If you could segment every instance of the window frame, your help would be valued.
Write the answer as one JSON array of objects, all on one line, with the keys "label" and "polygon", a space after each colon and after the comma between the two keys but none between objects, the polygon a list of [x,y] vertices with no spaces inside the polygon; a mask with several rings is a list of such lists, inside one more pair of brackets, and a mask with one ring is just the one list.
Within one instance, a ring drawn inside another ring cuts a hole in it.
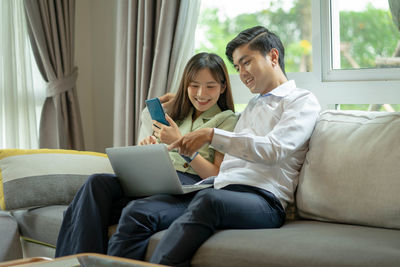
[{"label": "window frame", "polygon": [[325,45],[321,45],[322,51],[321,50],[322,68],[322,80],[327,82],[332,81],[375,81],[396,80],[400,80],[400,68],[379,68],[357,69],[334,69],[333,66],[339,64],[334,61],[334,55],[340,55],[340,42],[338,45],[339,38],[335,38],[332,36],[339,36],[339,31],[334,29],[339,29],[339,13],[335,11],[335,6],[332,0],[314,1],[311,3],[314,5],[320,4],[320,12],[319,16],[321,28],[321,43]]}]

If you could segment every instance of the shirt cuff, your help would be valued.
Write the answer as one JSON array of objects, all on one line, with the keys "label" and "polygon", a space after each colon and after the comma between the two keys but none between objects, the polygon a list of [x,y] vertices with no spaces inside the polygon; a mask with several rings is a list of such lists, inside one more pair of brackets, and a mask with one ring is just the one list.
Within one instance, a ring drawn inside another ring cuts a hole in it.
[{"label": "shirt cuff", "polygon": [[214,133],[211,144],[210,145],[220,152],[222,152],[226,153],[228,149],[230,146],[231,137],[233,136],[233,133],[216,128],[214,128]]}]

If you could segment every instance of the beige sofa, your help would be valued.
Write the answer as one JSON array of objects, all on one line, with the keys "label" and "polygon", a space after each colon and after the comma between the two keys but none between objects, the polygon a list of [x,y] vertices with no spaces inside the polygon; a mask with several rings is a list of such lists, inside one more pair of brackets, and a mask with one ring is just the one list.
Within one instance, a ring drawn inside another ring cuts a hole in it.
[{"label": "beige sofa", "polygon": [[[400,113],[390,113],[325,111],[321,115],[310,141],[310,148],[302,169],[296,194],[296,212],[289,208],[288,220],[281,229],[243,230],[225,230],[219,231],[203,244],[192,259],[192,266],[381,266],[400,266]],[[12,212],[13,218],[18,222],[24,256],[52,256],[65,205],[56,205]],[[152,237],[148,247],[146,258],[149,258],[163,232],[159,232]]]}]

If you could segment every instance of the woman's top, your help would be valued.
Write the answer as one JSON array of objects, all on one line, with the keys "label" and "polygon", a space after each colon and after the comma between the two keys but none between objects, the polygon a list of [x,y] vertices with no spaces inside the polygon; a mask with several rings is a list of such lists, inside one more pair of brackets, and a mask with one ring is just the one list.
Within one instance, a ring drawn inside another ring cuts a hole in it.
[{"label": "woman's top", "polygon": [[[229,110],[222,111],[216,103],[215,105],[206,111],[201,114],[196,120],[192,121],[192,117],[194,109],[192,108],[188,115],[182,120],[176,122],[182,135],[186,134],[193,131],[204,128],[217,128],[228,131],[233,131],[234,128],[238,119],[238,117],[233,111]],[[185,172],[193,174],[197,174],[190,165],[186,167],[185,161],[176,150],[174,150],[169,152],[172,161],[174,166],[177,171]],[[205,145],[198,151],[201,156],[212,163],[214,162],[214,156],[215,150],[208,145]]]}]

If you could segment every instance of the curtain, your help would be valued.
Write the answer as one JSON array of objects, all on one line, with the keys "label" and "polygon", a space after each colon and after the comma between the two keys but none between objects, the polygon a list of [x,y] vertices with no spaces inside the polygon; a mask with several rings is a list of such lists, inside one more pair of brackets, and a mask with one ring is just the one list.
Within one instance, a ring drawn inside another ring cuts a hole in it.
[{"label": "curtain", "polygon": [[140,0],[132,1],[124,0],[118,2],[116,50],[114,124],[114,146],[134,145],[136,139],[140,122],[140,113],[145,106],[144,99],[160,96],[169,91],[171,87],[176,87],[177,81],[175,77],[180,75],[182,71],[182,61],[186,62],[193,52],[194,32],[199,11],[200,1],[186,1],[172,0],[168,1],[152,0]]},{"label": "curtain", "polygon": [[173,45],[172,49],[171,58],[169,69],[172,74],[168,76],[168,80],[167,91],[176,92],[179,85],[184,68],[187,62],[194,54],[194,48],[195,32],[198,20],[200,9],[201,0],[192,0],[190,1],[181,1],[180,6],[178,19],[175,34]]},{"label": "curtain", "polygon": [[28,24],[29,35],[37,65],[47,85],[45,102],[43,106],[40,123],[39,138],[40,147],[83,150],[84,146],[82,126],[77,97],[76,90],[77,69],[74,65],[74,36],[75,0],[25,0],[24,2],[26,15]]},{"label": "curtain", "polygon": [[[34,66],[32,60],[32,55],[27,30],[22,0],[16,0],[12,1],[0,1],[0,103],[0,148],[13,148],[36,149],[38,145],[36,110],[40,109],[43,100],[40,96],[40,91],[35,91]],[[39,78],[37,85],[39,90],[42,81]]]}]

